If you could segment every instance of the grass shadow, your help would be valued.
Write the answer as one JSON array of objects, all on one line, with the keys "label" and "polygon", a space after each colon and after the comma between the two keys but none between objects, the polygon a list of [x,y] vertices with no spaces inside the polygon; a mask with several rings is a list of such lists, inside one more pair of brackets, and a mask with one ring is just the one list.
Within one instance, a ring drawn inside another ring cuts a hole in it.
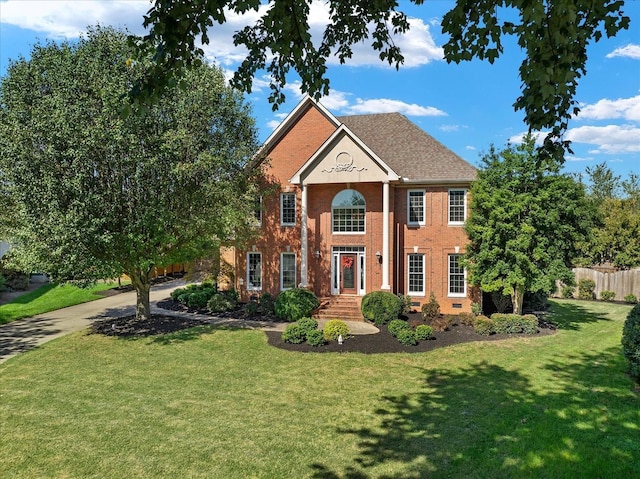
[{"label": "grass shadow", "polygon": [[[542,384],[552,384],[552,389],[545,391],[536,378],[483,361],[457,370],[423,370],[423,386],[418,393],[381,396],[376,410],[377,424],[373,427],[354,427],[337,431],[354,437],[358,451],[352,462],[337,472],[317,461],[309,465],[314,479],[382,479],[453,478],[594,477],[640,477],[640,442],[636,441],[640,423],[640,401],[631,388],[618,347],[603,352],[579,354],[555,359],[542,368],[554,378]],[[399,471],[379,475],[382,470]]]},{"label": "grass shadow", "polygon": [[592,306],[586,307],[576,300],[565,300],[559,301],[555,300],[550,302],[549,313],[548,319],[556,325],[557,329],[566,330],[572,330],[576,331],[581,329],[581,325],[591,323],[602,321],[612,321],[605,312],[594,312]]}]

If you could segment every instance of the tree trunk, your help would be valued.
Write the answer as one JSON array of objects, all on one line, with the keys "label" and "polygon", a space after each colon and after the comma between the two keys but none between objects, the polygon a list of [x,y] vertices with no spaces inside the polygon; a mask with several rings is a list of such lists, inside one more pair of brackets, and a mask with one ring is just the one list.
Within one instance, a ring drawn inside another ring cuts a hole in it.
[{"label": "tree trunk", "polygon": [[518,315],[522,315],[523,302],[524,296],[524,288],[519,286],[515,287],[512,295],[513,313]]},{"label": "tree trunk", "polygon": [[150,289],[151,285],[150,270],[144,271],[136,267],[129,275],[136,293],[136,320],[146,321],[150,319],[151,315],[150,304]]}]

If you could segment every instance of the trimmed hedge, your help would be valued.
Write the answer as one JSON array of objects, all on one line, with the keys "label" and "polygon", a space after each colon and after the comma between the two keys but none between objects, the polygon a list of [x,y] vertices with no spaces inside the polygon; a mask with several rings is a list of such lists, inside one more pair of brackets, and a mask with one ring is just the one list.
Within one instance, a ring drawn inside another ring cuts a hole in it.
[{"label": "trimmed hedge", "polygon": [[600,295],[600,300],[609,302],[614,300],[616,295],[616,293],[612,291],[607,290],[603,290]]},{"label": "trimmed hedge", "polygon": [[625,296],[624,299],[625,302],[630,304],[634,304],[638,303],[638,298],[633,294],[629,294]]},{"label": "trimmed hedge", "polygon": [[282,319],[293,322],[305,317],[309,317],[314,310],[319,307],[320,303],[318,299],[313,292],[303,288],[294,288],[281,292],[274,305],[275,314]]},{"label": "trimmed hedge", "polygon": [[418,325],[415,329],[415,335],[416,339],[420,341],[427,340],[431,339],[433,336],[433,330],[430,326],[426,325]]},{"label": "trimmed hedge", "polygon": [[404,301],[393,293],[382,291],[376,291],[367,294],[363,297],[361,305],[361,311],[365,319],[372,322],[376,325],[381,325],[389,323],[390,321],[399,317],[403,310],[404,306]]},{"label": "trimmed hedge", "polygon": [[475,318],[473,325],[474,330],[478,334],[486,336],[490,335],[494,333],[494,324],[492,320],[486,316],[480,315]]},{"label": "trimmed hedge", "polygon": [[283,341],[294,344],[300,344],[306,340],[306,332],[298,323],[288,324],[281,336]]},{"label": "trimmed hedge", "polygon": [[348,325],[342,321],[335,319],[327,322],[323,329],[323,333],[324,339],[328,341],[337,340],[340,335],[342,335],[343,339],[346,339],[349,333]]},{"label": "trimmed hedge", "polygon": [[494,313],[491,317],[493,324],[493,331],[497,334],[536,334],[538,329],[538,320],[536,316],[531,314],[525,315],[508,314],[500,313]]},{"label": "trimmed hedge", "polygon": [[410,325],[406,321],[399,319],[394,319],[389,322],[388,328],[389,332],[392,336],[397,337],[399,332],[403,330],[411,330]]},{"label": "trimmed hedge", "polygon": [[202,309],[206,308],[209,301],[217,292],[217,288],[212,283],[206,282],[199,284],[191,284],[183,288],[179,288],[173,291],[170,295],[172,299],[181,303],[191,308],[198,309]]},{"label": "trimmed hedge", "polygon": [[629,365],[629,370],[631,374],[639,380],[640,380],[640,304],[637,304],[629,313],[624,323],[622,338],[623,353],[627,360]]},{"label": "trimmed hedge", "polygon": [[398,332],[397,336],[397,340],[402,344],[406,346],[412,346],[417,344],[416,336],[413,330],[408,328],[406,329],[402,329]]}]

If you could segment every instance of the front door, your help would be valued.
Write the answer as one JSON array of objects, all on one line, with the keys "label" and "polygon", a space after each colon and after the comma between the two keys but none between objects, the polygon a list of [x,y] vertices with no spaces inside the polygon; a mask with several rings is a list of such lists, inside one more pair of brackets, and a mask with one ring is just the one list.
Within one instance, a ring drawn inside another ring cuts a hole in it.
[{"label": "front door", "polygon": [[340,294],[356,294],[357,282],[357,273],[358,255],[353,253],[342,253],[340,256]]}]

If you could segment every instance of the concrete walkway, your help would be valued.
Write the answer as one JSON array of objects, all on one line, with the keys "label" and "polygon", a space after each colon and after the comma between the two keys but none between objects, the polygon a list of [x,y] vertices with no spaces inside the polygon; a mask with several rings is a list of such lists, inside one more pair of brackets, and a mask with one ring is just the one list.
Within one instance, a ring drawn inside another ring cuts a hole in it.
[{"label": "concrete walkway", "polygon": [[[126,292],[101,299],[77,305],[0,325],[0,363],[4,362],[15,355],[35,348],[44,343],[70,333],[88,328],[95,319],[113,318],[135,314],[136,292]],[[152,313],[181,316],[190,314],[170,311],[158,308],[157,302],[167,298],[174,289],[185,286],[184,280],[176,280],[152,286],[150,296]],[[201,318],[216,324],[256,329],[282,331],[287,324],[231,319],[218,319],[202,315]],[[352,334],[374,334],[378,332],[377,328],[369,323],[359,322],[346,322]],[[324,321],[319,321],[319,326],[322,327]]]}]

